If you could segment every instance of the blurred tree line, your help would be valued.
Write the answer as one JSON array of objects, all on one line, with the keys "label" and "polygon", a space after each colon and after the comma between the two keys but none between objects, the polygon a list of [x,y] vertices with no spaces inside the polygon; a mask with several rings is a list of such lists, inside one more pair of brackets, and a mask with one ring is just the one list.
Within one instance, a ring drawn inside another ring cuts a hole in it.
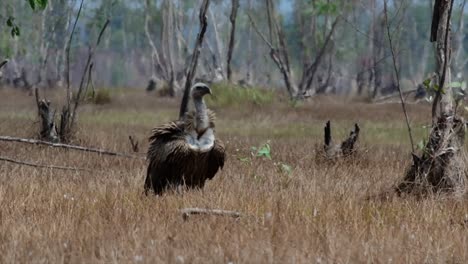
[{"label": "blurred tree line", "polygon": [[[284,77],[271,57],[271,49],[260,34],[270,40],[275,52],[287,65],[292,83],[296,85],[296,91],[290,96],[323,93],[332,93],[344,95],[358,95],[373,98],[395,91],[395,82],[392,72],[392,62],[384,23],[383,0],[239,0],[232,60],[232,82],[247,86],[279,88],[285,90]],[[145,88],[150,80],[159,85],[166,84],[173,78],[176,93],[183,87],[184,76],[198,30],[198,9],[201,1],[179,0],[106,0],[86,1],[70,51],[72,83],[79,82],[89,46],[95,42],[99,29],[106,20],[110,18],[110,25],[95,56],[94,80],[95,86],[112,87]],[[1,0],[0,5],[0,59],[8,58],[10,62],[3,69],[0,82],[4,85],[29,88],[33,86],[48,88],[63,86],[65,71],[66,45],[81,0],[48,0],[45,9],[31,9],[29,1]],[[431,23],[432,1],[422,0],[389,0],[389,18],[404,90],[414,90],[435,70],[434,46],[428,41]],[[200,80],[217,82],[226,79],[228,46],[230,38],[232,1],[212,0],[208,14],[209,25],[202,51],[197,74]],[[453,59],[452,70],[455,80],[462,80],[467,68],[467,60],[465,54],[468,44],[465,34],[464,8],[466,0],[455,0],[452,29],[453,39]],[[19,32],[12,37],[12,26],[18,26]]]}]

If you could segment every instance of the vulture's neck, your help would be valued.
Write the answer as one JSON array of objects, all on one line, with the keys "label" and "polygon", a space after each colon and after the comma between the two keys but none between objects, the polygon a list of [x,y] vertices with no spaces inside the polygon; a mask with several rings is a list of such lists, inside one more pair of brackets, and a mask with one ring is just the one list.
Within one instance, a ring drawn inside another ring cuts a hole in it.
[{"label": "vulture's neck", "polygon": [[193,98],[195,109],[195,116],[196,120],[195,124],[195,128],[198,133],[201,133],[205,131],[209,126],[209,121],[206,104],[205,103],[202,97],[195,97],[197,98]]}]

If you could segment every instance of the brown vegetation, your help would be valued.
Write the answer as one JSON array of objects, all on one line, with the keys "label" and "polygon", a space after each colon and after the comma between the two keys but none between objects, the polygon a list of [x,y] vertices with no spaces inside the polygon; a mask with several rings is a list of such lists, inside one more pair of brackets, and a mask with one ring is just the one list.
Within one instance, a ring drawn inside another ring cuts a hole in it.
[{"label": "brown vegetation", "polygon": [[[405,127],[398,104],[374,105],[359,103],[342,104],[341,99],[320,98],[296,107],[280,102],[260,107],[248,104],[241,107],[214,108],[219,120],[217,134],[226,144],[228,160],[223,170],[201,190],[167,194],[161,197],[142,195],[142,188],[147,166],[144,160],[123,158],[13,143],[0,142],[1,155],[38,163],[93,169],[93,171],[62,171],[33,168],[0,162],[0,263],[46,262],[53,263],[66,262],[107,263],[111,262],[172,263],[309,263],[382,262],[405,263],[468,263],[468,204],[466,200],[440,197],[419,200],[413,197],[401,198],[390,196],[385,199],[369,199],[399,182],[410,161]],[[82,105],[76,143],[123,152],[128,151],[128,134],[140,139],[148,137],[152,127],[175,118],[179,101],[129,92],[113,95],[112,103],[105,105]],[[0,90],[0,135],[14,135],[20,137],[31,137],[36,133],[34,98],[8,90]],[[323,164],[315,162],[316,146],[323,144],[323,123],[329,119],[333,120],[333,133],[338,138],[344,138],[355,121],[362,127],[359,142],[360,158],[343,163]],[[416,141],[428,133],[421,127],[429,122],[429,105],[408,105]],[[238,218],[203,215],[193,215],[185,222],[179,210],[192,207],[234,210],[242,215]],[[251,147],[263,144],[270,139],[272,159],[252,156]],[[141,141],[140,151],[147,150],[147,141]],[[282,165],[290,166],[291,170],[284,170]],[[48,95],[53,100],[61,96]]]}]

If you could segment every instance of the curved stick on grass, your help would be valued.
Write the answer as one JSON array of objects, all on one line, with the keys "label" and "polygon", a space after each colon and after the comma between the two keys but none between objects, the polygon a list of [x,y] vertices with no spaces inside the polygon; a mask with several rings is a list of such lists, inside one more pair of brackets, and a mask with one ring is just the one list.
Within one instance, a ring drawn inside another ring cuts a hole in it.
[{"label": "curved stick on grass", "polygon": [[187,220],[190,215],[207,215],[222,216],[226,216],[234,218],[239,218],[241,215],[241,213],[234,211],[225,210],[219,209],[215,209],[195,208],[185,208],[180,210],[181,213],[184,220]]}]

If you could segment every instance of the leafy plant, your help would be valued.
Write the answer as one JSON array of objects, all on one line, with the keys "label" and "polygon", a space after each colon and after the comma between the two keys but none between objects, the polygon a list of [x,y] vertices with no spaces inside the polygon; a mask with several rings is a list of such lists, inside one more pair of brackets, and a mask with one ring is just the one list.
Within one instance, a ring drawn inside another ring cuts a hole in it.
[{"label": "leafy plant", "polygon": [[110,89],[98,89],[95,94],[93,99],[93,103],[96,104],[100,105],[107,104],[111,102],[111,94]]},{"label": "leafy plant", "polygon": [[279,163],[278,165],[279,167],[281,172],[285,174],[289,175],[291,174],[293,170],[291,166],[285,163]]},{"label": "leafy plant", "polygon": [[271,154],[271,147],[268,140],[268,142],[262,145],[258,148],[257,147],[253,147],[251,148],[252,152],[256,152],[255,156],[258,157],[263,157],[267,158],[271,160],[272,159]]},{"label": "leafy plant", "polygon": [[47,5],[48,0],[28,0],[30,6],[32,10],[36,10],[36,7],[41,10],[45,9]]},{"label": "leafy plant", "polygon": [[[10,33],[12,37],[16,37],[20,36],[20,28],[16,22],[15,22],[15,17],[9,16],[6,22],[7,27],[11,28],[10,29]],[[48,0],[28,0],[28,2],[30,6],[33,11],[38,10],[43,10],[47,7]]]}]

